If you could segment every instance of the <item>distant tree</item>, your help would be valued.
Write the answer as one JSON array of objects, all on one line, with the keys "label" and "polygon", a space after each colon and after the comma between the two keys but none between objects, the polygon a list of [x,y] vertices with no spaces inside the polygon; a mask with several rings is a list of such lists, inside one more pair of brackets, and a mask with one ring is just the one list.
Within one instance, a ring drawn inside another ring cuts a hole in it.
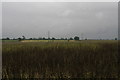
[{"label": "distant tree", "polygon": [[67,40],[67,38],[63,39],[66,40]]},{"label": "distant tree", "polygon": [[79,38],[80,37],[76,36],[75,35],[74,40],[79,40]]},{"label": "distant tree", "polygon": [[47,39],[50,40],[50,38]]},{"label": "distant tree", "polygon": [[32,38],[29,38],[29,40],[32,40]]},{"label": "distant tree", "polygon": [[10,40],[10,38],[6,37],[8,38],[2,38],[2,40]]},{"label": "distant tree", "polygon": [[27,39],[24,37],[26,36],[21,36],[23,37],[23,40]]},{"label": "distant tree", "polygon": [[73,38],[68,39],[71,40],[73,40]]},{"label": "distant tree", "polygon": [[17,39],[20,41],[23,39],[19,38]]},{"label": "distant tree", "polygon": [[46,40],[45,36],[44,38],[43,36],[43,40]]},{"label": "distant tree", "polygon": [[55,40],[54,36],[53,38],[52,36],[52,40]]},{"label": "distant tree", "polygon": [[117,38],[114,39],[117,40]]},{"label": "distant tree", "polygon": [[84,39],[87,40],[87,39],[88,38]]},{"label": "distant tree", "polygon": [[10,40],[9,36],[8,38],[7,36],[6,40]]},{"label": "distant tree", "polygon": [[2,40],[5,40],[3,37]]}]

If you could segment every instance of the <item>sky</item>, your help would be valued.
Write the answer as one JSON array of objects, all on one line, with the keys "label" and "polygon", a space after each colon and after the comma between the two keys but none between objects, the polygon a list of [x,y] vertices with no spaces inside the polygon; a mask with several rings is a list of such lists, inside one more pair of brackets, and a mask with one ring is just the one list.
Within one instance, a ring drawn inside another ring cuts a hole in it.
[{"label": "sky", "polygon": [[119,2],[120,0],[1,0],[1,2]]},{"label": "sky", "polygon": [[48,37],[48,30],[50,33],[50,37],[61,38],[61,37],[65,38],[67,37],[68,38],[76,36],[87,38],[92,39],[113,39],[118,36],[118,3],[116,2],[3,2],[2,5],[2,37],[5,38],[5,37],[16,38],[23,36],[23,35],[27,38],[31,38],[31,37],[35,38],[42,37]]}]

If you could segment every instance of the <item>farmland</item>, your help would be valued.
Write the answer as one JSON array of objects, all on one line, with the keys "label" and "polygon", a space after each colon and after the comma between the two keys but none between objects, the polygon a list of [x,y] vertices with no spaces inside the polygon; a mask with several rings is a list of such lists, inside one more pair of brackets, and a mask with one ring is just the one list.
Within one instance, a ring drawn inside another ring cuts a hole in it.
[{"label": "farmland", "polygon": [[31,41],[27,40],[29,41],[20,41],[22,42],[16,41],[3,41],[2,48],[2,63],[3,61],[2,68],[2,77],[5,78],[117,78],[118,76],[118,44],[117,40],[95,40],[71,41]]}]

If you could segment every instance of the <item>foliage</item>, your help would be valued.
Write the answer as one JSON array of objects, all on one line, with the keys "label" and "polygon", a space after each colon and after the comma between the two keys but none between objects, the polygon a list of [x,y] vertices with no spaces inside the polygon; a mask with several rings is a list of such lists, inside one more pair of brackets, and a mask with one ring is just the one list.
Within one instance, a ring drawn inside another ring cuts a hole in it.
[{"label": "foliage", "polygon": [[79,40],[79,38],[80,37],[76,36],[75,35],[74,40]]}]

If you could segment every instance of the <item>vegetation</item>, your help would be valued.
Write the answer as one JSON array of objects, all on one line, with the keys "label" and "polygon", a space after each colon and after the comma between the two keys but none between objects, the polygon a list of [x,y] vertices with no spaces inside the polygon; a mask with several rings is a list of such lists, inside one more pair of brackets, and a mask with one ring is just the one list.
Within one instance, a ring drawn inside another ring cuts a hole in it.
[{"label": "vegetation", "polygon": [[79,37],[75,36],[74,39],[75,40],[79,40]]},{"label": "vegetation", "polygon": [[93,41],[88,40],[84,40],[82,41],[72,41],[66,42],[68,41],[58,42],[13,42],[3,42],[2,47],[2,56],[3,61],[2,68],[3,71],[2,76],[4,78],[117,78],[118,76],[118,66],[117,62],[118,50],[117,41],[115,40],[107,40],[109,41],[103,40],[99,40]]},{"label": "vegetation", "polygon": [[21,37],[23,38],[18,37],[20,38],[16,38],[10,39],[9,37],[1,39],[4,40],[20,40],[18,41],[24,40],[79,40],[79,37],[77,36],[74,37],[74,39],[72,37],[68,39],[66,38],[62,38],[58,39],[53,37],[51,38],[44,38],[46,37],[40,38],[41,37],[37,38],[28,38],[28,39],[24,36]]}]

